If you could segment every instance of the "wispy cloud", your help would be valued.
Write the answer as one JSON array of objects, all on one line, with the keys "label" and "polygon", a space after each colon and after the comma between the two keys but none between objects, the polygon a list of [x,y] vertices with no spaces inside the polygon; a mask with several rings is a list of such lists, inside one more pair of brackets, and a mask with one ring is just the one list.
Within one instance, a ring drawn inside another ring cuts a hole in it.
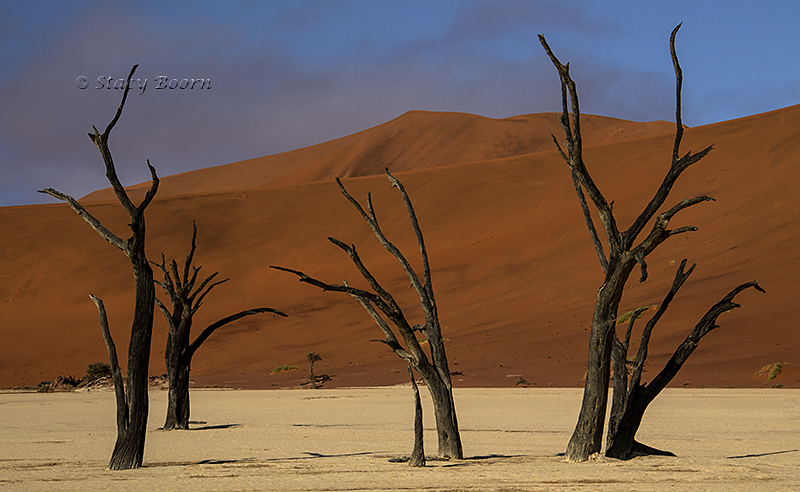
[{"label": "wispy cloud", "polygon": [[[78,197],[107,185],[98,153],[86,135],[94,124],[104,128],[120,101],[121,90],[96,88],[98,76],[124,77],[135,62],[140,64],[136,77],[148,79],[144,95],[132,93],[110,143],[124,184],[148,180],[145,160],[149,158],[162,176],[298,148],[353,133],[388,120],[412,109],[472,112],[492,117],[559,110],[558,78],[535,37],[543,32],[561,58],[569,62],[578,84],[584,111],[637,120],[672,119],[674,84],[668,58],[656,67],[641,60],[652,58],[649,45],[657,42],[662,58],[672,19],[623,17],[619,8],[599,12],[590,2],[522,1],[448,1],[434,2],[364,2],[358,1],[253,3],[249,2],[159,4],[155,2],[59,4],[37,11],[23,5],[0,5],[0,172],[0,205],[48,202],[34,190],[51,186]],[[686,89],[687,100],[686,123],[702,124],[721,106],[757,111],[762,106],[797,97],[797,77],[786,73],[779,99],[774,92],[715,85],[713,94],[736,96],[734,102],[707,95],[701,81]],[[157,76],[179,79],[210,78],[212,90],[154,89]],[[687,67],[705,53],[695,48],[685,50]],[[90,88],[78,89],[76,77],[87,76]]]}]

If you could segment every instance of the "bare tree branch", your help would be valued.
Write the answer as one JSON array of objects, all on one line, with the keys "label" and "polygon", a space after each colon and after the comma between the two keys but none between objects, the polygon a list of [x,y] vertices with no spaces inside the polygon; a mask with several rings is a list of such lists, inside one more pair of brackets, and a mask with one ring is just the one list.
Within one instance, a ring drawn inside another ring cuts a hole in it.
[{"label": "bare tree branch", "polygon": [[[413,205],[402,183],[391,175],[387,167],[385,171],[393,187],[397,187],[400,191],[407,209],[415,234],[420,250],[423,266],[424,289],[427,294],[428,302],[433,304],[434,300],[433,292],[431,282],[430,268],[427,251],[424,243],[424,239],[420,228],[417,216],[414,210]],[[420,293],[420,299],[423,300],[423,297]]]},{"label": "bare tree branch", "polygon": [[368,313],[385,334],[385,340],[375,340],[387,344],[400,358],[407,361],[409,364],[416,365],[417,362],[413,355],[404,349],[389,326],[372,305],[369,300],[356,295],[350,294]]},{"label": "bare tree branch", "polygon": [[72,197],[51,188],[47,188],[43,190],[39,190],[39,193],[47,194],[53,197],[66,202],[78,215],[82,219],[90,225],[97,233],[111,244],[123,251],[126,255],[130,254],[127,242],[114,234],[104,226],[94,217],[78,202]]},{"label": "bare tree branch", "polygon": [[339,178],[336,178],[337,185],[342,193],[356,208],[361,214],[385,249],[397,258],[412,284],[418,293],[425,292],[424,296],[428,296],[417,275],[412,268],[410,264],[399,249],[385,237],[381,230],[375,217],[370,195],[368,197],[369,215],[365,212],[361,206],[347,191]]},{"label": "bare tree branch", "polygon": [[668,196],[674,184],[683,171],[704,157],[713,149],[712,145],[695,154],[687,153],[683,158],[679,158],[681,140],[684,132],[681,115],[682,71],[677,56],[675,45],[676,35],[682,24],[675,27],[670,36],[670,50],[676,77],[676,134],[674,142],[671,167],[655,195],[629,229],[623,233],[623,244],[627,250],[633,243],[646,224],[655,214],[657,210],[661,207]]},{"label": "bare tree branch", "polygon": [[682,122],[682,85],[683,79],[681,67],[679,63],[675,46],[675,41],[677,33],[682,25],[681,21],[673,30],[670,36],[670,52],[676,79],[676,135],[674,141],[672,162],[674,163],[679,160],[680,145],[684,130]]},{"label": "bare tree branch", "polygon": [[115,394],[117,410],[117,420],[118,438],[120,438],[128,426],[128,417],[129,407],[127,402],[124,381],[122,376],[115,345],[109,329],[107,315],[103,301],[90,293],[90,297],[99,311],[101,330],[108,351],[112,377],[115,388]]},{"label": "bare tree branch", "polygon": [[[569,64],[563,65],[551,50],[543,35],[538,35],[539,40],[558,72],[561,80],[562,88],[562,113],[560,117],[560,121],[565,133],[568,155],[567,161],[572,171],[577,177],[581,185],[595,205],[604,228],[609,246],[609,256],[616,256],[622,249],[622,239],[614,217],[611,207],[594,182],[584,163],[582,153],[582,138],[580,132],[580,111],[576,85],[569,74]],[[569,113],[570,105],[572,110],[572,129],[569,124]]]},{"label": "bare tree branch", "polygon": [[380,307],[381,311],[385,312],[384,307],[391,311],[392,307],[380,296],[368,291],[351,287],[348,285],[328,284],[310,276],[301,271],[273,265],[270,268],[291,273],[298,276],[300,282],[307,283],[326,291],[344,292],[349,294],[368,299]]},{"label": "bare tree branch", "polygon": [[643,258],[650,254],[659,245],[668,238],[677,234],[690,231],[697,230],[694,226],[684,227],[674,230],[668,230],[667,228],[672,217],[680,211],[691,206],[707,201],[714,201],[713,198],[706,196],[700,196],[690,199],[685,199],[680,202],[667,211],[659,215],[654,222],[653,227],[649,235],[637,246],[632,251],[634,255],[639,255]]},{"label": "bare tree branch", "polygon": [[578,177],[575,172],[571,168],[571,174],[574,187],[576,191],[586,224],[593,242],[598,259],[605,274],[608,272],[608,263],[602,243],[598,235],[587,203]]},{"label": "bare tree branch", "polygon": [[281,311],[271,308],[257,308],[255,309],[250,309],[239,312],[221,319],[213,323],[204,329],[198,336],[189,346],[187,350],[187,356],[191,357],[208,337],[209,337],[218,329],[232,322],[247,316],[263,313],[272,313],[283,317],[287,317],[287,315]]}]

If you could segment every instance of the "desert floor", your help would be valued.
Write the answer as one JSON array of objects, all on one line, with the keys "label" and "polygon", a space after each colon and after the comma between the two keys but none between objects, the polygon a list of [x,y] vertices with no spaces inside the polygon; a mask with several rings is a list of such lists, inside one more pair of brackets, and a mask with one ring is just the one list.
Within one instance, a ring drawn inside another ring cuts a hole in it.
[{"label": "desert floor", "polygon": [[[580,389],[456,389],[456,401],[466,460],[429,461],[425,470],[388,461],[411,453],[413,402],[409,386],[373,388],[302,390],[193,390],[192,399],[193,430],[167,432],[156,430],[163,423],[167,392],[153,390],[144,468],[116,473],[105,469],[115,440],[113,391],[50,393],[0,393],[0,490],[149,490],[303,491],[320,490],[449,490],[488,491],[547,490],[768,491],[800,490],[800,389],[667,389],[651,406],[638,436],[642,442],[677,453],[678,457],[644,457],[625,462],[610,459],[566,464],[562,455],[575,422],[581,399]],[[430,398],[422,387],[428,455],[436,455],[436,442]]]}]

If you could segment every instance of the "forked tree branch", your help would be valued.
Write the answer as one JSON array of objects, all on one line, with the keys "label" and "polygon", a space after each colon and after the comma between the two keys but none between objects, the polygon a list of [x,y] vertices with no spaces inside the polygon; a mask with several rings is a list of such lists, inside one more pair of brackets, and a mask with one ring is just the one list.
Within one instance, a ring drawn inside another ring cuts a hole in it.
[{"label": "forked tree branch", "polygon": [[[139,64],[133,66],[127,78],[122,99],[115,115],[102,134],[93,125],[94,133],[89,133],[89,136],[100,152],[106,168],[106,175],[120,202],[128,213],[133,224],[139,224],[146,208],[156,195],[160,183],[155,169],[147,159],[147,165],[151,175],[151,185],[139,207],[134,206],[127,194],[117,175],[113,160],[108,144],[110,133],[121,116],[130,87],[130,81]],[[67,202],[73,210],[97,232],[110,243],[123,251],[127,256],[131,256],[131,245],[105,228],[101,223],[84,209],[75,199],[52,188],[38,191],[58,199]]]},{"label": "forked tree branch", "polygon": [[[343,195],[351,202],[371,228],[378,239],[387,251],[388,251],[400,262],[401,266],[420,297],[424,310],[426,305],[430,305],[432,301],[428,299],[427,291],[423,288],[422,284],[410,264],[399,249],[385,237],[380,228],[375,215],[371,199],[371,194],[368,194],[368,204],[369,214],[366,213],[358,202],[347,191],[339,178],[336,178],[336,182]],[[391,180],[394,178],[387,172]],[[416,217],[412,216],[412,224]],[[424,243],[420,248],[424,250]],[[413,213],[413,208],[410,213]]]},{"label": "forked tree branch", "polygon": [[407,351],[401,345],[388,324],[375,309],[368,299],[352,294],[350,294],[368,313],[385,334],[385,340],[375,340],[387,345],[400,357],[405,360],[410,364],[416,364],[415,358]]},{"label": "forked tree branch", "polygon": [[[413,205],[401,182],[391,175],[387,167],[385,172],[393,186],[398,188],[401,193],[411,221],[420,250],[423,266],[424,288],[428,302],[435,307],[435,301],[432,288],[430,268],[427,251],[425,245],[424,240]],[[424,300],[420,292],[420,301]]]},{"label": "forked tree branch", "polygon": [[[382,298],[384,299],[389,306],[398,306],[398,305],[392,295],[387,290],[382,287],[374,276],[367,268],[362,261],[354,245],[349,245],[335,238],[329,237],[328,240],[346,252],[353,262],[357,269],[369,284],[372,289]],[[349,288],[349,286],[345,281],[344,285]]]},{"label": "forked tree branch", "polygon": [[670,192],[674,184],[683,171],[704,157],[713,149],[712,145],[695,154],[689,152],[681,158],[680,153],[680,146],[684,131],[681,113],[682,73],[675,46],[676,35],[682,24],[678,24],[671,33],[670,40],[670,51],[676,78],[676,133],[674,141],[671,166],[668,172],[654,196],[629,229],[623,233],[623,244],[625,249],[629,249],[646,224],[663,204]]},{"label": "forked tree branch", "polygon": [[646,325],[641,335],[639,347],[636,358],[634,363],[630,386],[632,388],[638,386],[640,382],[644,364],[647,358],[650,338],[654,327],[666,311],[676,294],[694,270],[696,266],[696,262],[691,266],[688,271],[684,271],[687,263],[687,259],[683,259],[676,272],[675,278],[671,288],[659,306],[656,312]]},{"label": "forked tree branch", "polygon": [[[561,150],[555,137],[553,136],[560,153],[570,167],[572,171],[593,202],[603,225],[609,245],[609,255],[614,256],[618,255],[622,250],[621,236],[615,220],[611,206],[597,187],[584,164],[582,152],[582,138],[580,132],[580,113],[578,96],[575,82],[569,74],[569,64],[564,65],[558,59],[550,48],[543,35],[538,35],[539,40],[558,72],[561,80],[562,96],[562,113],[560,117],[561,126],[565,133],[568,155]],[[584,216],[591,233],[594,228],[591,217],[587,212],[588,208],[584,210]],[[597,252],[602,251],[602,245],[598,245],[596,231],[592,236]],[[598,254],[598,258],[602,257],[601,265],[608,264],[604,261],[605,255]],[[570,120],[569,116],[570,106],[572,111],[572,127],[570,127]]]},{"label": "forked tree branch", "polygon": [[640,281],[646,280],[646,264],[644,258],[653,251],[668,238],[678,234],[698,230],[693,226],[686,226],[672,230],[668,230],[669,222],[679,211],[706,201],[714,201],[713,198],[706,196],[701,196],[690,199],[684,199],[670,209],[658,215],[649,234],[640,244],[633,248],[632,253],[642,266],[642,277]]},{"label": "forked tree branch", "polygon": [[100,152],[106,166],[106,175],[122,205],[132,218],[136,212],[136,208],[133,204],[128,196],[117,175],[113,159],[108,146],[108,141],[111,131],[114,127],[121,116],[130,88],[130,81],[135,72],[138,67],[136,63],[132,68],[126,80],[123,96],[120,104],[114,117],[109,123],[102,134],[93,126],[94,133],[89,133],[89,136]]},{"label": "forked tree branch", "polygon": [[307,283],[326,291],[342,292],[357,296],[366,298],[380,307],[381,311],[384,311],[384,307],[391,311],[391,307],[381,297],[374,293],[360,289],[354,288],[347,285],[329,284],[309,276],[301,271],[273,265],[270,268],[294,274],[299,277],[299,282]]},{"label": "forked tree branch", "polygon": [[[365,290],[352,287],[346,282],[342,285],[326,283],[307,275],[300,271],[272,265],[271,268],[297,275],[300,281],[320,288],[324,291],[344,292],[350,295],[361,304],[384,333],[386,337],[386,342],[398,356],[413,364],[415,368],[428,364],[427,358],[413,333],[413,329],[407,321],[403,312],[391,296],[386,300],[381,296]],[[379,308],[398,328],[408,348],[403,348],[389,326],[374,309],[373,304]],[[382,287],[378,286],[382,290],[386,291]]]},{"label": "forked tree branch", "polygon": [[[569,74],[569,64],[563,65],[553,53],[543,36],[539,34],[539,40],[559,73],[562,86],[562,112],[560,120],[566,136],[568,155],[562,151],[557,140],[553,137],[560,154],[569,165],[580,186],[576,186],[579,198],[583,202],[580,188],[585,189],[594,203],[605,229],[610,249],[609,255],[615,256],[623,251],[629,251],[637,237],[647,223],[664,203],[674,184],[683,171],[704,157],[713,149],[712,145],[695,154],[689,152],[680,158],[680,145],[684,131],[681,116],[682,72],[675,48],[675,38],[680,25],[673,30],[670,39],[670,49],[676,76],[676,133],[673,151],[672,163],[668,172],[654,196],[634,222],[624,233],[620,233],[616,225],[611,207],[594,184],[583,162],[582,147],[580,136],[580,115],[576,86]],[[587,207],[582,204],[582,211],[602,267],[607,273],[607,264],[601,243],[594,229],[593,223]],[[643,271],[642,280],[646,278],[646,264],[641,260]],[[570,105],[572,109],[572,127],[570,127],[569,111]]]}]

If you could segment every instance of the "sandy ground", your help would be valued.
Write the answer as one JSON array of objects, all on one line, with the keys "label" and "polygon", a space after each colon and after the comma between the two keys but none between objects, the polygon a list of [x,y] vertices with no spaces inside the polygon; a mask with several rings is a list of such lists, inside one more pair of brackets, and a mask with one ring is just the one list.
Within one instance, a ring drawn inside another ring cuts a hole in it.
[{"label": "sandy ground", "polygon": [[[388,460],[411,453],[413,404],[409,386],[350,389],[292,390],[193,390],[192,418],[201,421],[192,430],[167,432],[155,430],[162,424],[166,405],[166,391],[151,391],[151,416],[143,469],[113,473],[105,468],[115,439],[113,391],[44,394],[26,393],[0,393],[0,489],[48,491],[124,490],[261,491],[363,490],[443,490],[494,491],[541,490],[771,491],[800,490],[800,389],[667,389],[651,406],[639,435],[642,442],[675,452],[679,457],[646,457],[624,462],[607,459],[574,464],[563,462],[563,456],[580,404],[580,389],[456,389],[456,398],[466,460],[430,461],[424,470]],[[424,391],[427,454],[435,454],[435,435],[429,395]]]}]

